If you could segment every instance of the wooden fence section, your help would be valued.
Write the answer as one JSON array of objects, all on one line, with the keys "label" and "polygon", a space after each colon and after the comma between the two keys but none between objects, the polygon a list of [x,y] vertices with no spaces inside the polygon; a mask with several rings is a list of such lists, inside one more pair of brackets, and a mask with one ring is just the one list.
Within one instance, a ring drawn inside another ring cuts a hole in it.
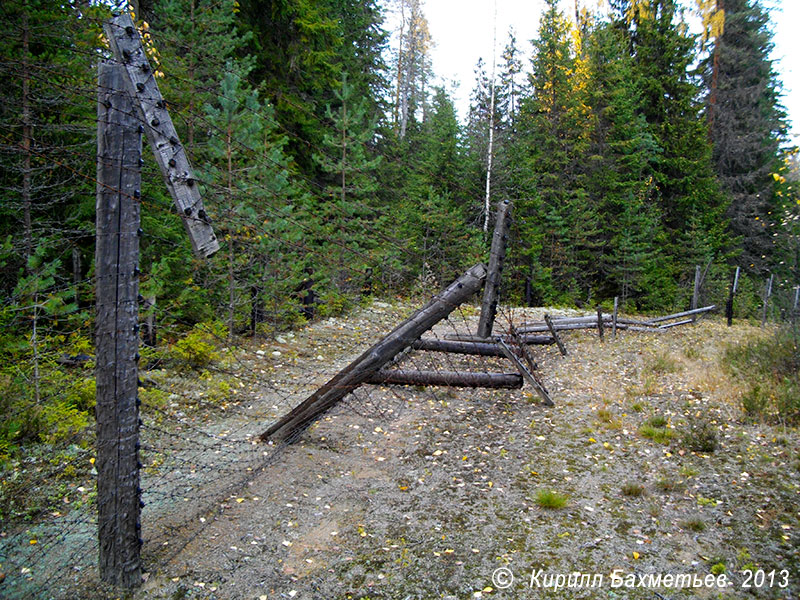
[{"label": "wooden fence section", "polygon": [[366,351],[289,413],[266,430],[261,436],[261,441],[290,441],[301,433],[325,412],[362,384],[368,382],[374,375],[403,350],[410,346],[432,327],[447,316],[461,304],[481,289],[487,274],[487,266],[478,263],[427,304],[416,312],[376,344]]}]

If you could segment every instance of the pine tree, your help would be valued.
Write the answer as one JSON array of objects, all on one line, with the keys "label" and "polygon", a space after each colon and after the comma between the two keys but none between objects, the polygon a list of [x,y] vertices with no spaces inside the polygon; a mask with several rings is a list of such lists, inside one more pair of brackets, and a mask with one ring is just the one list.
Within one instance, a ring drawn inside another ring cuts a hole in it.
[{"label": "pine tree", "polygon": [[381,160],[381,156],[370,156],[375,133],[375,118],[368,114],[367,98],[356,96],[354,87],[348,82],[348,73],[342,73],[341,90],[335,92],[338,108],[327,105],[326,114],[333,127],[323,135],[323,152],[314,154],[314,159],[329,178],[326,187],[326,196],[321,202],[318,213],[324,224],[323,230],[327,239],[339,241],[335,250],[339,258],[338,272],[334,274],[334,281],[339,291],[348,291],[351,270],[359,270],[348,264],[345,249],[359,249],[368,245],[362,230],[371,215],[366,207],[375,205],[374,195],[378,187],[374,172]]},{"label": "pine tree", "polygon": [[[216,262],[224,273],[228,333],[232,338],[245,308],[249,307],[255,326],[263,301],[288,297],[287,288],[298,274],[275,267],[275,262],[286,263],[291,254],[276,244],[275,230],[283,229],[286,236],[291,225],[281,219],[281,214],[291,207],[297,196],[288,178],[288,161],[283,152],[286,138],[277,133],[271,105],[261,105],[257,93],[244,80],[247,69],[230,61],[224,71],[215,101],[204,106],[208,123],[216,129],[209,143],[210,162],[205,178],[211,192],[208,202],[209,208],[214,214],[218,235],[227,245]],[[277,220],[277,227],[270,225]]]}]

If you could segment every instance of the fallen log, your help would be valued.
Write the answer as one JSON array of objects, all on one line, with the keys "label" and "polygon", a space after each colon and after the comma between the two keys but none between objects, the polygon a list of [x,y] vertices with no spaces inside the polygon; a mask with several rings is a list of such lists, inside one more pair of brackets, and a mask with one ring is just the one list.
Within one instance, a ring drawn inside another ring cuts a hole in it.
[{"label": "fallen log", "polygon": [[489,373],[437,371],[401,370],[380,370],[369,377],[365,383],[384,385],[406,385],[484,388],[520,389],[524,383],[522,375],[515,373]]},{"label": "fallen log", "polygon": [[[566,317],[550,316],[551,321],[555,324],[563,325],[567,325],[591,323],[596,323],[597,319],[596,315],[591,316],[571,317]],[[522,331],[524,328],[534,326],[542,326],[543,321],[524,322],[520,327],[518,331]],[[604,318],[611,319],[610,315],[604,315]]]},{"label": "fallen log", "polygon": [[[598,321],[597,317],[594,317],[591,322],[586,322],[570,324],[560,324],[556,321],[553,321],[553,326],[558,331],[562,331],[588,329],[597,329]],[[536,324],[518,329],[521,334],[539,333],[548,332],[550,328],[545,324]]]},{"label": "fallen log", "polygon": [[711,305],[704,307],[664,316],[649,319],[646,323],[650,325],[670,320],[708,312],[715,309],[717,305]]},{"label": "fallen log", "polygon": [[[450,341],[457,341],[479,343],[486,343],[497,342],[498,340],[511,341],[511,336],[505,335],[494,335],[487,339],[475,335],[467,334],[445,334],[444,339]],[[528,345],[549,345],[555,343],[554,339],[550,336],[530,335],[524,335],[520,338]]]},{"label": "fallen log", "polygon": [[650,322],[621,317],[617,317],[617,323],[619,324],[630,325],[634,325],[644,327],[655,327]]},{"label": "fallen log", "polygon": [[655,326],[644,327],[632,325],[622,324],[618,324],[617,329],[631,331],[639,332],[660,333],[664,333],[665,329]]},{"label": "fallen log", "polygon": [[694,323],[694,319],[687,319],[679,321],[670,323],[666,323],[657,327],[660,329],[666,329],[687,324]]},{"label": "fallen log", "polygon": [[478,291],[486,278],[487,268],[484,264],[477,264],[402,323],[380,341],[371,347],[305,400],[267,429],[259,438],[263,441],[271,440],[291,442],[324,413],[348,394],[365,382],[375,373],[437,323],[446,317],[458,306]]},{"label": "fallen log", "polygon": [[496,342],[457,341],[433,339],[419,339],[412,344],[411,348],[417,350],[481,356],[504,356],[504,354]]},{"label": "fallen log", "polygon": [[[579,326],[584,325],[588,325],[590,329],[597,326],[597,315],[582,317],[551,317],[553,324],[559,329],[566,329],[570,326],[575,325]],[[518,330],[522,333],[533,333],[548,330],[543,320],[538,322],[527,322],[522,324]],[[653,326],[648,322],[617,316],[617,324],[624,324],[644,326]],[[604,314],[603,319],[604,323],[613,324],[613,315]],[[579,329],[584,327],[575,327]]]}]

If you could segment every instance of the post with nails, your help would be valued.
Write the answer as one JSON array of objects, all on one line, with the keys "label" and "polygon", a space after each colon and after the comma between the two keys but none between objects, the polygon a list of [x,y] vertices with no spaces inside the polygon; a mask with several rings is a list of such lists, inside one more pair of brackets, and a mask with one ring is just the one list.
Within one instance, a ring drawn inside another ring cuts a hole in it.
[{"label": "post with nails", "polygon": [[141,153],[141,127],[129,95],[124,90],[124,67],[110,62],[99,64],[97,125],[96,262],[96,451],[99,557],[100,576],[104,581],[127,588],[141,584],[140,537],[139,423],[137,390],[138,374],[138,269],[140,225]]},{"label": "post with nails", "polygon": [[141,584],[141,496],[138,453],[139,449],[138,352],[138,307],[144,300],[138,292],[139,258],[142,132],[146,134],[165,183],[183,222],[195,254],[202,258],[211,257],[219,247],[184,148],[181,144],[156,81],[140,36],[129,13],[115,15],[103,25],[115,61],[99,65],[97,190],[96,295],[96,392],[99,566],[100,576],[104,581],[130,589]]}]

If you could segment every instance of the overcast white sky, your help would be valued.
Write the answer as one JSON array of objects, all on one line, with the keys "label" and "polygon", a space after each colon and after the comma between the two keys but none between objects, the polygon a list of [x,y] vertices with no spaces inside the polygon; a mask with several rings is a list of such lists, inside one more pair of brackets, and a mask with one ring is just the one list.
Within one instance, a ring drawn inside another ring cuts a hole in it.
[{"label": "overcast white sky", "polygon": [[[436,45],[432,54],[434,71],[443,81],[455,100],[460,116],[465,117],[474,80],[474,69],[479,57],[483,57],[488,74],[491,68],[494,0],[425,0],[425,11],[432,37]],[[773,57],[785,89],[784,104],[788,111],[793,131],[796,136],[800,135],[800,73],[796,64],[800,42],[800,0],[761,0],[772,12],[775,49]],[[536,35],[544,0],[497,0],[497,41],[498,57],[506,43],[509,27],[513,25],[519,46],[526,60],[530,57],[530,42]],[[574,14],[575,0],[561,0],[562,10],[569,15]],[[580,6],[596,7],[598,0],[580,0]],[[692,0],[684,0],[685,4],[695,5]],[[451,82],[458,82],[458,87],[454,88]]]}]

